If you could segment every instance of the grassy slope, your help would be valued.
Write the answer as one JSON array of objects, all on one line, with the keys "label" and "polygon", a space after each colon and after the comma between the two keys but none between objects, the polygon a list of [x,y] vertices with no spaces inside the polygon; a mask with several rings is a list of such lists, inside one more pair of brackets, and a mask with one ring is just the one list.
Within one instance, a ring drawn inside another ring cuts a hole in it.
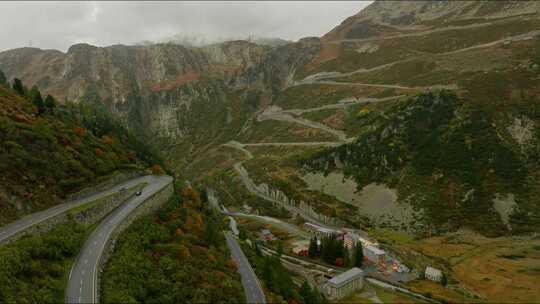
[{"label": "grassy slope", "polygon": [[[396,105],[387,112],[389,119],[372,121],[373,129],[359,137],[355,143],[333,149],[346,164],[345,173],[354,177],[361,186],[374,182],[382,182],[397,188],[401,200],[409,199],[412,204],[424,208],[427,213],[425,217],[429,230],[452,229],[461,226],[468,226],[488,234],[501,233],[506,230],[492,206],[495,193],[515,193],[523,211],[532,212],[531,221],[522,226],[517,222],[515,229],[531,229],[530,225],[538,227],[534,220],[537,201],[532,195],[536,193],[535,185],[528,182],[538,171],[538,159],[521,153],[513,142],[502,140],[497,133],[505,129],[493,127],[497,122],[496,113],[481,111],[481,105],[462,100],[451,94],[446,93],[442,95],[424,95]],[[322,169],[334,159],[331,153],[324,151],[311,162],[313,167]],[[467,197],[466,193],[474,188],[474,195]],[[446,212],[441,212],[441,206],[445,207]]]}]

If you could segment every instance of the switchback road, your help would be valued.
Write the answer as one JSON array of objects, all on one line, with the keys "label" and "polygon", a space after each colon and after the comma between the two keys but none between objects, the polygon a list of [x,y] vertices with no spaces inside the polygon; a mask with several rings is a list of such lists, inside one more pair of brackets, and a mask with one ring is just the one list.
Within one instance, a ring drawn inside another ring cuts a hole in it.
[{"label": "switchback road", "polygon": [[172,177],[168,176],[146,176],[143,181],[147,183],[140,196],[136,196],[126,202],[116,209],[105,218],[88,238],[80,252],[70,272],[68,283],[65,294],[65,299],[66,303],[97,303],[99,290],[97,280],[100,260],[111,235],[121,222],[133,211],[142,204],[155,193],[161,190],[172,182]]}]

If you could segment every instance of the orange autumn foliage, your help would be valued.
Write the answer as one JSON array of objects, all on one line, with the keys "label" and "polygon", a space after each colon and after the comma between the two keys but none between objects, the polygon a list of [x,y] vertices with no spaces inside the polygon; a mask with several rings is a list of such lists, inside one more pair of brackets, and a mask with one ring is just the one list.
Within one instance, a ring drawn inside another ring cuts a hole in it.
[{"label": "orange autumn foliage", "polygon": [[106,145],[112,146],[114,142],[114,140],[110,137],[105,135],[101,137],[103,138],[102,139],[103,143],[108,144]]},{"label": "orange autumn foliage", "polygon": [[81,127],[75,127],[74,129],[74,133],[78,136],[82,138],[86,136],[87,130]]},{"label": "orange autumn foliage", "polygon": [[165,172],[161,166],[156,164],[154,165],[153,165],[151,169],[152,173],[152,174],[157,175],[164,175],[165,173]]},{"label": "orange autumn foliage", "polygon": [[182,197],[183,201],[187,206],[194,207],[200,207],[201,205],[201,201],[200,196],[198,192],[191,188],[185,188],[182,192]]},{"label": "orange autumn foliage", "polygon": [[185,230],[198,235],[202,235],[204,231],[205,227],[202,217],[198,212],[187,217],[184,226]]},{"label": "orange autumn foliage", "polygon": [[182,261],[188,260],[191,256],[191,255],[188,248],[182,245],[179,250],[178,253],[178,259]]},{"label": "orange autumn foliage", "polygon": [[229,268],[233,269],[237,268],[237,266],[235,262],[231,259],[228,259],[226,263],[226,266]]},{"label": "orange autumn foliage", "polygon": [[102,156],[104,152],[99,148],[95,148],[95,154],[97,157],[101,157]]}]

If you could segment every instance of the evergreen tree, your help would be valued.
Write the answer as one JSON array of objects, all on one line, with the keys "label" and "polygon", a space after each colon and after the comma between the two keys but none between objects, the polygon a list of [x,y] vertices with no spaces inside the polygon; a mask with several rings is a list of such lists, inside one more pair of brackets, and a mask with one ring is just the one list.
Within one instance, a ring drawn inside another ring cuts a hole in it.
[{"label": "evergreen tree", "polygon": [[239,236],[240,240],[246,240],[247,238],[247,234],[245,230],[241,228],[240,230],[239,228]]},{"label": "evergreen tree", "polygon": [[308,254],[310,258],[314,258],[318,256],[318,248],[317,239],[318,238],[314,237],[310,239],[310,242],[308,250]]},{"label": "evergreen tree", "polygon": [[262,257],[262,252],[259,246],[260,246],[258,241],[257,241],[255,242],[254,243],[254,247],[256,255],[260,257],[261,255]]},{"label": "evergreen tree", "polygon": [[30,97],[32,102],[37,108],[38,109],[38,113],[41,114],[45,112],[46,111],[45,104],[42,97],[40,92],[37,86],[33,86],[30,92]]},{"label": "evergreen tree", "polygon": [[303,303],[305,304],[309,304],[313,303],[312,298],[312,290],[310,286],[305,280],[301,287],[299,293],[303,300]]},{"label": "evergreen tree", "polygon": [[348,267],[352,265],[352,263],[349,249],[347,247],[343,246],[344,261],[344,265]]},{"label": "evergreen tree", "polygon": [[271,264],[272,260],[271,256],[266,256],[264,259],[262,273],[263,271],[263,279],[270,290],[273,290],[274,286],[273,277],[273,268]]},{"label": "evergreen tree", "polygon": [[20,96],[24,96],[25,94],[24,86],[23,85],[21,80],[17,78],[14,78],[13,83],[13,88]]},{"label": "evergreen tree", "polygon": [[447,283],[447,279],[446,275],[443,274],[441,278],[441,282],[440,282],[442,286],[446,286],[448,282]]},{"label": "evergreen tree", "polygon": [[363,248],[361,242],[357,242],[354,249],[354,266],[357,267],[362,267],[363,263],[364,256],[363,253]]},{"label": "evergreen tree", "polygon": [[281,241],[278,241],[277,251],[278,259],[282,256],[283,252],[283,245]]},{"label": "evergreen tree", "polygon": [[7,86],[7,79],[4,73],[0,70],[0,85],[5,86]]},{"label": "evergreen tree", "polygon": [[46,95],[48,96],[45,98],[44,104],[47,111],[49,113],[53,114],[56,106],[56,102],[54,98],[50,95]]}]

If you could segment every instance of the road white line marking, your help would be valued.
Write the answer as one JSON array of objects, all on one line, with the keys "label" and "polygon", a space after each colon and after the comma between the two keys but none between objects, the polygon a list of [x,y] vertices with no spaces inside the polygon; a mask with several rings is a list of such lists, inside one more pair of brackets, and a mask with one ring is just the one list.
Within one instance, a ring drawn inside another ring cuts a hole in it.
[{"label": "road white line marking", "polygon": [[[85,270],[82,270],[81,274],[84,275],[85,274]],[[82,281],[81,282],[82,284]]]}]

